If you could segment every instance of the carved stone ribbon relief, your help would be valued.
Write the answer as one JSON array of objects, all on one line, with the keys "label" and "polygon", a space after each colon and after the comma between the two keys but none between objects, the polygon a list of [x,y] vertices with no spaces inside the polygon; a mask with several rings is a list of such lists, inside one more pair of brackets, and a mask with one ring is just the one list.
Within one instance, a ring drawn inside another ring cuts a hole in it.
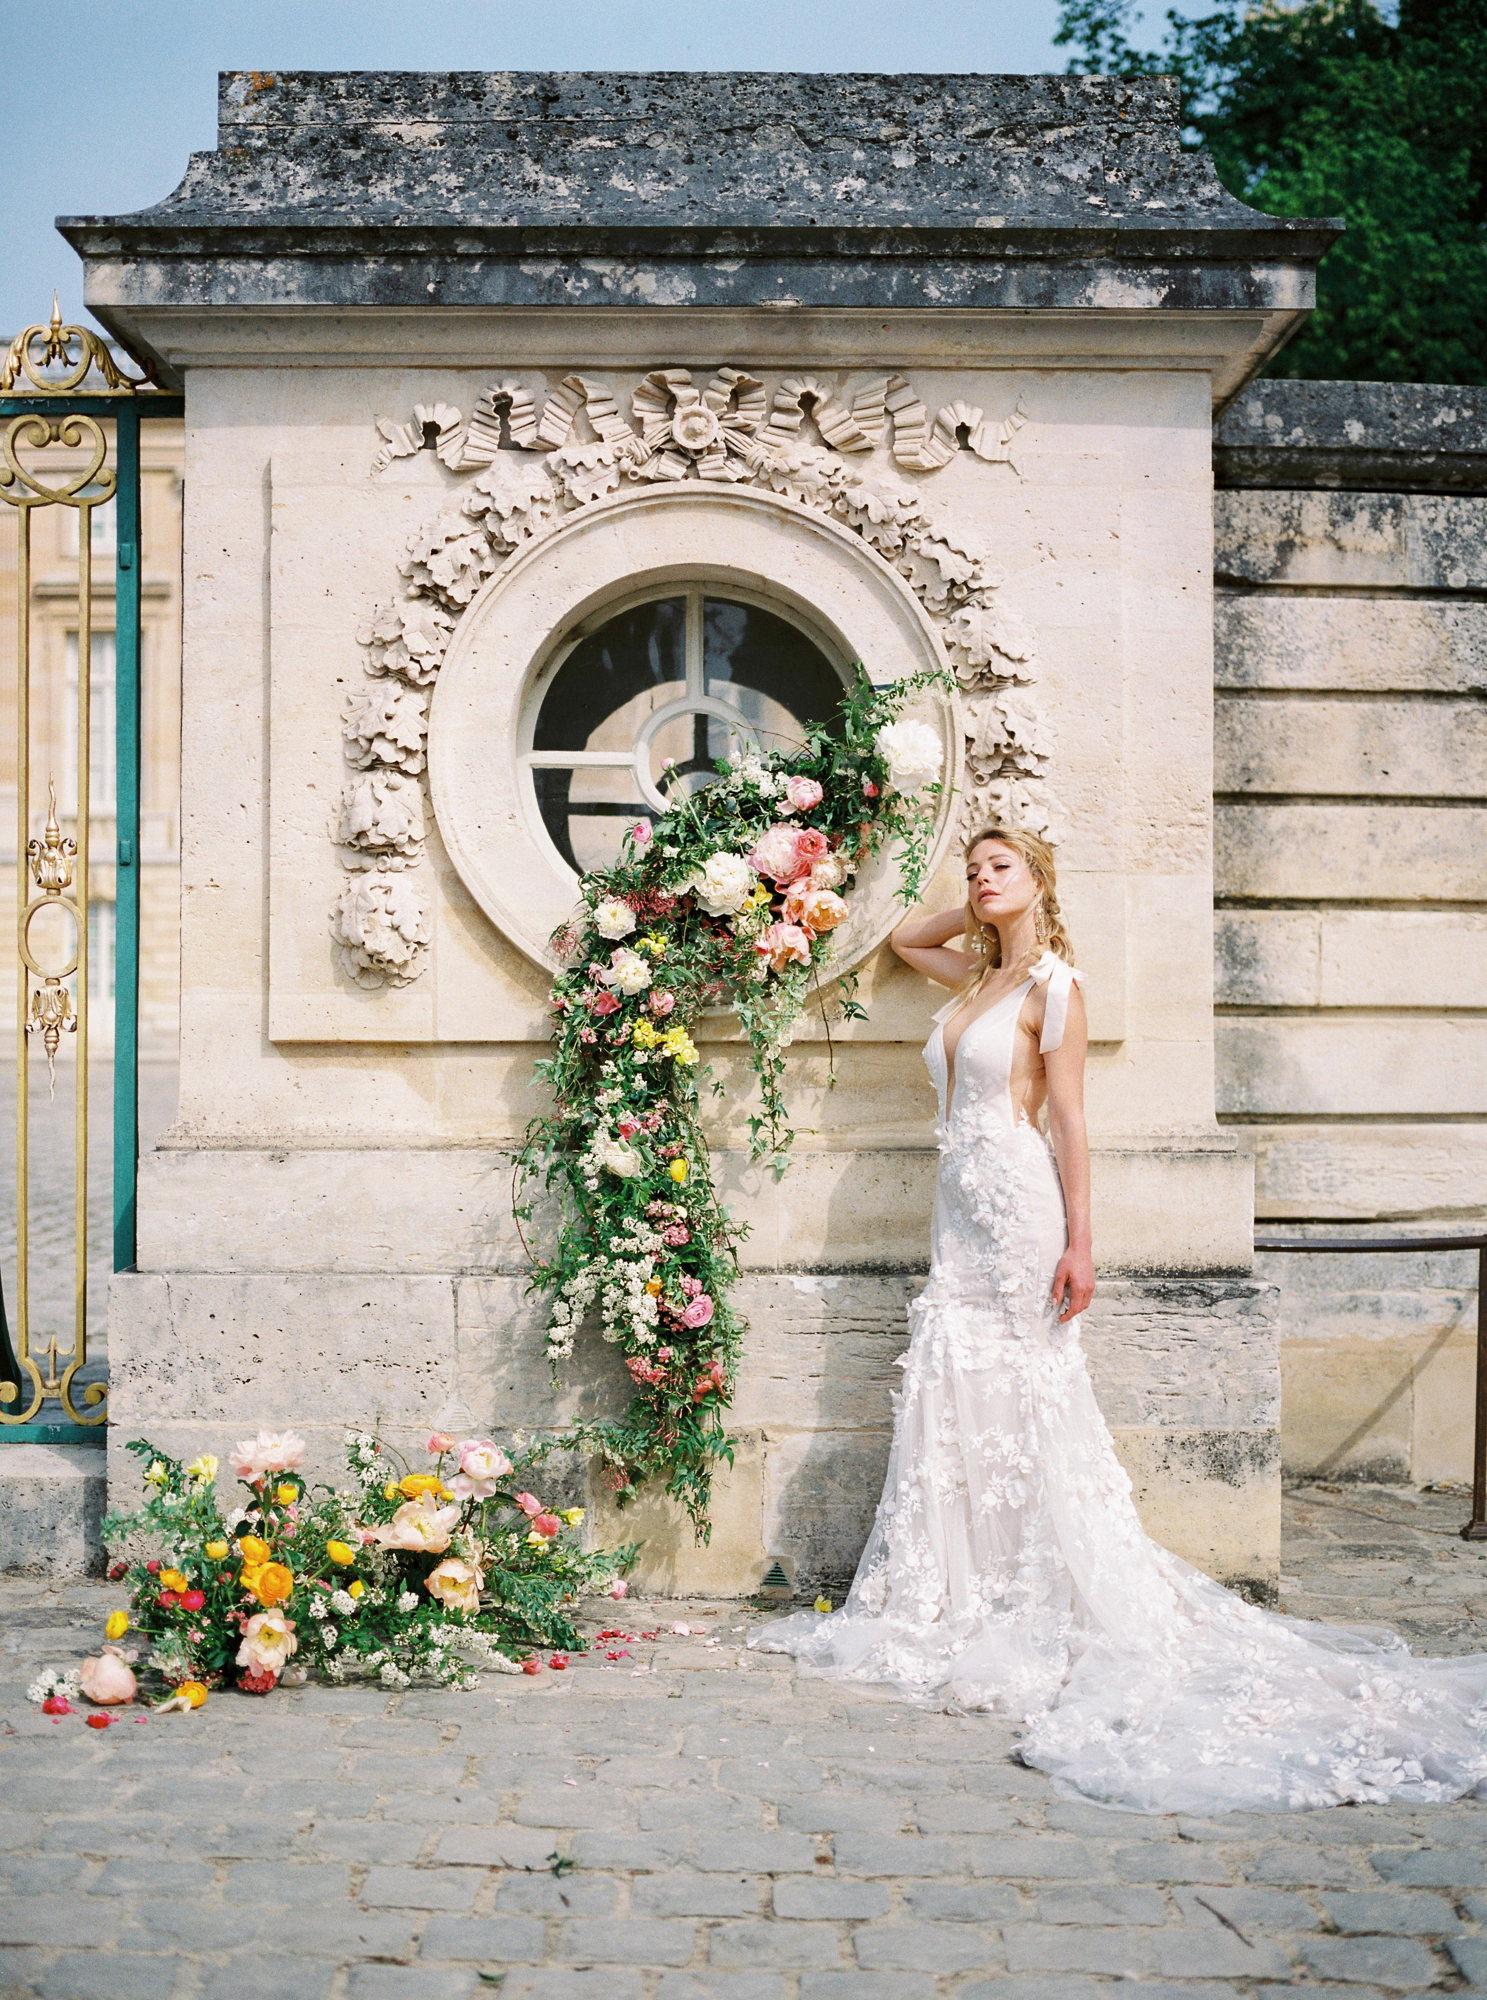
[{"label": "carved stone ribbon relief", "polygon": [[400,561],[401,595],[358,628],[370,685],[350,696],[343,726],[349,772],[334,835],[350,879],[332,913],[332,938],[345,970],[362,986],[405,985],[423,972],[431,935],[427,902],[407,872],[420,866],[425,846],[424,766],[428,695],[457,622],[479,589],[517,551],[628,484],[650,481],[746,482],[822,510],[854,530],[904,576],[934,619],[965,694],[968,784],[960,813],[963,825],[993,817],[1057,838],[1057,807],[1047,787],[1050,734],[1032,695],[1034,643],[1020,617],[1000,601],[995,567],[929,511],[916,487],[849,462],[886,444],[899,468],[919,472],[939,471],[963,448],[1022,477],[1014,446],[1025,421],[1021,405],[1001,420],[959,400],[930,415],[902,375],[873,381],[845,402],[811,378],[787,378],[773,391],[739,369],[721,366],[703,386],[685,368],[652,370],[632,392],[628,419],[604,386],[574,374],[549,393],[540,411],[531,390],[511,379],[483,390],[469,419],[448,403],[416,404],[410,424],[381,419],[373,473],[427,448],[453,471],[478,474],[438,519],[411,535]]}]

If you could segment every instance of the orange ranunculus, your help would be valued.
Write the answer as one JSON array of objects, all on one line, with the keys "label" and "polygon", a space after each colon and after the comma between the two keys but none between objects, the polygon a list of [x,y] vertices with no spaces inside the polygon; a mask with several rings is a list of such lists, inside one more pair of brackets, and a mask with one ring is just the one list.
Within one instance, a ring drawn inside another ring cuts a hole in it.
[{"label": "orange ranunculus", "polygon": [[398,1489],[405,1499],[412,1500],[426,1493],[438,1493],[443,1481],[435,1474],[408,1474],[398,1484]]},{"label": "orange ranunculus", "polygon": [[159,1581],[162,1588],[173,1590],[179,1593],[190,1588],[189,1579],[176,1568],[165,1568],[159,1572]]},{"label": "orange ranunculus", "polygon": [[272,1552],[269,1544],[260,1538],[252,1535],[243,1535],[238,1538],[238,1546],[244,1560],[245,1566],[253,1567],[268,1561]]},{"label": "orange ranunculus", "polygon": [[270,1562],[253,1571],[253,1580],[248,1586],[259,1602],[268,1610],[290,1598],[294,1587],[294,1580],[291,1570],[283,1564]]},{"label": "orange ranunculus", "polygon": [[356,1553],[350,1545],[338,1539],[332,1539],[326,1545],[326,1551],[332,1562],[343,1567],[348,1566],[356,1560]]}]

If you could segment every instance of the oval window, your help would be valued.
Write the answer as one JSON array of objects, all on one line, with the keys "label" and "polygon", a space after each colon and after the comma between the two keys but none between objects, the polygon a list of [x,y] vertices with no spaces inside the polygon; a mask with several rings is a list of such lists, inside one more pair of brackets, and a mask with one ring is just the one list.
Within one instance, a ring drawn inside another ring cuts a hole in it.
[{"label": "oval window", "polygon": [[801,743],[805,727],[829,723],[838,711],[847,676],[820,642],[779,612],[734,596],[715,595],[699,587],[653,596],[588,621],[568,637],[544,680],[522,758],[542,825],[564,862],[578,874],[616,862],[625,827],[640,817],[658,818],[679,786],[694,792],[713,779],[717,760],[747,749],[789,749]]}]

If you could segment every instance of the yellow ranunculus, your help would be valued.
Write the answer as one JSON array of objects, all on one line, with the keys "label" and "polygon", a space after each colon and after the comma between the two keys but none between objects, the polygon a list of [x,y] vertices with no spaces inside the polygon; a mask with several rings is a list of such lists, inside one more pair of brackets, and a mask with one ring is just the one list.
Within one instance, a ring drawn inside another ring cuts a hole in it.
[{"label": "yellow ranunculus", "polygon": [[663,1280],[654,1277],[647,1282],[645,1290],[652,1297],[659,1297],[663,1290]]},{"label": "yellow ranunculus", "polygon": [[408,1474],[398,1484],[398,1490],[405,1499],[413,1500],[426,1493],[437,1493],[443,1483],[436,1474]]},{"label": "yellow ranunculus", "polygon": [[177,1592],[183,1592],[190,1588],[189,1580],[180,1570],[173,1568],[163,1568],[159,1573],[159,1582],[162,1588]]},{"label": "yellow ranunculus", "polygon": [[348,1594],[354,1599],[358,1599],[364,1594],[366,1586],[361,1580],[357,1579],[352,1581],[348,1586]]},{"label": "yellow ranunculus", "polygon": [[253,1580],[250,1586],[252,1593],[267,1610],[289,1599],[294,1587],[293,1573],[284,1564],[269,1562],[253,1572]]},{"label": "yellow ranunculus", "polygon": [[676,1158],[671,1161],[669,1171],[670,1177],[676,1184],[680,1185],[686,1181],[688,1173],[688,1162],[682,1158]]},{"label": "yellow ranunculus", "polygon": [[246,1566],[253,1567],[268,1561],[272,1552],[269,1544],[260,1538],[250,1534],[239,1537],[238,1546]]},{"label": "yellow ranunculus", "polygon": [[645,951],[655,960],[659,960],[665,955],[667,948],[666,940],[658,934],[648,934],[639,941],[641,949]]},{"label": "yellow ranunculus", "polygon": [[193,1680],[187,1680],[174,1689],[174,1698],[187,1700],[191,1709],[200,1708],[207,1701],[208,1691],[203,1683]]},{"label": "yellow ranunculus", "polygon": [[275,1490],[275,1498],[281,1504],[288,1505],[294,1502],[298,1497],[298,1488],[287,1482],[283,1482]]},{"label": "yellow ranunculus", "polygon": [[582,1507],[574,1507],[562,1511],[562,1519],[571,1527],[575,1527],[584,1519],[585,1511]]},{"label": "yellow ranunculus", "polygon": [[399,1498],[399,1486],[395,1483],[390,1482],[384,1486],[384,1498],[390,1501]]},{"label": "yellow ranunculus", "polygon": [[228,1544],[223,1540],[208,1542],[205,1546],[205,1554],[214,1561],[222,1561],[228,1554]]},{"label": "yellow ranunculus", "polygon": [[678,1027],[668,1031],[663,1037],[661,1043],[662,1052],[671,1057],[683,1067],[689,1067],[698,1061],[698,1052],[685,1028]]},{"label": "yellow ranunculus", "polygon": [[127,1632],[129,1623],[128,1614],[122,1610],[115,1610],[108,1617],[105,1628],[106,1639],[117,1642]]},{"label": "yellow ranunculus", "polygon": [[355,1551],[345,1542],[338,1540],[330,1540],[326,1546],[326,1551],[331,1560],[339,1566],[349,1566],[355,1559]]},{"label": "yellow ranunculus", "polygon": [[187,1477],[204,1484],[210,1484],[215,1478],[219,1464],[218,1458],[209,1454],[203,1454],[187,1465],[185,1469]]}]

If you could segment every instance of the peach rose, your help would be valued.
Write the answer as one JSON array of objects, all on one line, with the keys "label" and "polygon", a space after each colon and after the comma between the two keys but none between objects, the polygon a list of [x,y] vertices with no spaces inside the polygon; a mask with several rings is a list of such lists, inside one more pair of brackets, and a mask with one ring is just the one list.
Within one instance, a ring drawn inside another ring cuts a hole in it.
[{"label": "peach rose", "polygon": [[136,1692],[136,1678],[128,1665],[113,1649],[105,1648],[101,1655],[85,1659],[79,1670],[79,1682],[83,1693],[89,1701],[101,1706],[123,1704],[132,1701]]},{"label": "peach rose", "polygon": [[832,930],[844,920],[848,913],[848,906],[844,899],[829,889],[807,888],[802,898],[802,912],[800,920],[808,930],[818,934]]},{"label": "peach rose", "polygon": [[445,1550],[459,1521],[461,1510],[458,1505],[441,1507],[430,1493],[425,1493],[399,1507],[390,1522],[372,1531],[373,1539],[383,1548],[441,1553]]},{"label": "peach rose", "polygon": [[480,1587],[483,1579],[479,1570],[466,1561],[451,1557],[444,1560],[425,1578],[425,1589],[448,1610],[469,1613],[478,1612]]},{"label": "peach rose", "polygon": [[810,958],[810,939],[805,931],[797,925],[789,923],[775,923],[767,928],[756,940],[756,949],[775,971],[783,971],[791,963],[808,963]]}]

